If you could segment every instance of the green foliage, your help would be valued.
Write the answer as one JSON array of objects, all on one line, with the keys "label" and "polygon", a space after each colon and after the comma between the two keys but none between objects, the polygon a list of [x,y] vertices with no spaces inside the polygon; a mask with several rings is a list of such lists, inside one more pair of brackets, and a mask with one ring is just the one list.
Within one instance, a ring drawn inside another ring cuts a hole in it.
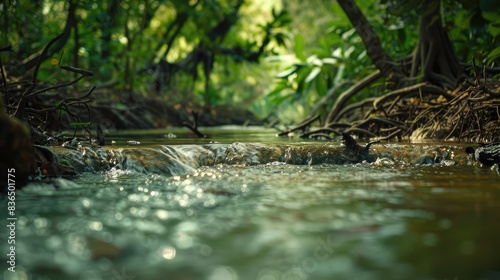
[{"label": "green foliage", "polygon": [[[320,34],[315,46],[308,49],[304,32],[294,35],[294,43],[291,55],[282,55],[273,60],[281,65],[283,70],[275,75],[276,81],[274,89],[267,96],[274,106],[286,103],[293,104],[297,107],[299,102],[304,105],[306,115],[311,107],[334,86],[344,81],[359,79],[364,75],[368,74],[372,68],[361,40],[350,23],[337,4],[332,4],[329,11],[336,16],[327,20],[324,32]],[[303,8],[315,9],[314,7],[303,4]]]},{"label": "green foliage", "polygon": [[[286,45],[288,38],[288,27],[293,18],[278,4],[259,1],[243,1],[243,5],[235,15],[229,17],[235,10],[239,0],[214,0],[196,1],[174,0],[129,0],[121,1],[71,0],[77,3],[76,16],[77,25],[71,30],[71,35],[63,49],[68,64],[93,71],[96,77],[91,83],[96,84],[114,83],[114,89],[123,92],[133,91],[145,95],[152,94],[152,85],[158,81],[165,83],[159,92],[165,95],[170,102],[180,102],[186,105],[199,105],[207,101],[213,104],[233,103],[234,99],[245,101],[253,95],[262,95],[266,89],[262,85],[257,93],[254,87],[258,82],[247,80],[249,66],[244,62],[250,59],[259,63],[259,58],[269,53],[277,53]],[[8,61],[21,61],[40,50],[49,40],[62,32],[67,19],[69,1],[52,0],[48,1],[13,1],[9,6],[0,5],[0,13],[10,17],[0,19],[2,45],[12,44],[17,52],[9,54]],[[214,56],[214,64],[210,70],[210,86],[206,91],[202,62],[198,65],[189,65],[188,57],[198,47]],[[39,75],[41,80],[51,79],[60,80],[65,78],[54,73],[54,66],[43,62]],[[169,69],[155,70],[153,66],[163,61],[179,65],[179,71],[172,73]],[[224,37],[220,30],[213,30],[226,18],[235,19],[229,26],[229,32]],[[227,92],[238,92],[237,98]],[[224,81],[233,81],[230,85]]]},{"label": "green foliage", "polygon": [[481,0],[479,4],[480,11],[482,16],[487,22],[487,29],[489,33],[493,38],[496,43],[494,48],[487,54],[486,59],[486,63],[491,64],[500,59],[500,44],[498,43],[500,40],[500,2],[498,1],[485,0]]},{"label": "green foliage", "polygon": [[[262,112],[293,104],[295,116],[299,105],[308,109],[330,89],[342,81],[358,80],[374,69],[365,52],[363,44],[346,16],[336,1],[314,0],[307,1],[291,0],[282,5],[277,1],[254,0],[244,1],[226,35],[222,37],[210,36],[211,31],[229,14],[233,12],[238,0],[211,0],[197,1],[175,0],[109,0],[104,2],[95,0],[70,0],[77,4],[76,17],[77,24],[63,48],[65,64],[94,71],[96,78],[82,83],[102,84],[112,83],[118,92],[136,92],[147,96],[157,91],[170,103],[180,103],[187,106],[233,104],[240,106],[253,103],[256,111]],[[458,58],[468,63],[473,57],[495,67],[500,61],[500,0],[443,0],[443,24],[450,35]],[[69,1],[52,0],[48,1],[9,1],[10,5],[0,5],[0,16],[1,46],[12,44],[17,53],[8,53],[3,61],[19,63],[42,49],[49,40],[60,34],[66,24]],[[381,0],[377,1],[356,1],[381,39],[384,49],[395,59],[411,54],[417,44],[418,18],[432,8],[423,0]],[[188,58],[198,48],[213,56],[213,65],[209,65],[208,88],[204,76],[205,64],[190,65]],[[43,63],[39,73],[39,79],[55,82],[67,80],[66,74],[55,70],[56,64]],[[182,70],[173,73],[173,68],[159,70],[153,67],[163,62]],[[379,86],[375,86],[356,98],[379,93]],[[164,86],[156,90],[154,86],[159,80]],[[435,6],[440,1],[429,1]],[[59,59],[60,51],[53,59]],[[122,101],[118,95],[116,104]],[[259,100],[264,95],[269,99]]]},{"label": "green foliage", "polygon": [[438,6],[441,1],[444,9],[442,13],[443,23],[450,35],[455,46],[456,53],[461,60],[465,62],[469,62],[474,58],[479,60],[486,64],[493,65],[498,64],[500,56],[500,46],[499,42],[500,28],[500,1],[492,0],[462,0],[458,1],[448,0],[436,1],[414,0],[399,0],[395,1],[381,0],[382,4],[388,5],[387,12],[401,18],[408,18],[412,16],[423,16],[430,12],[437,4]]},{"label": "green foliage", "polygon": [[[309,107],[322,97],[328,90],[343,80],[358,80],[369,71],[371,63],[364,52],[364,47],[349,21],[338,4],[332,3],[329,8],[330,16],[327,27],[322,26],[323,33],[318,35],[315,39],[316,44],[312,47],[307,44],[313,31],[299,32],[294,38],[294,46],[289,55],[282,55],[279,61],[282,71],[277,74],[275,86],[268,96],[274,104],[305,102]],[[500,62],[500,1],[490,0],[475,0],[447,1],[443,0],[443,24],[451,36],[458,58],[464,62],[470,62],[473,57],[493,66]],[[427,15],[440,1],[408,0],[382,0],[374,3],[356,1],[381,39],[384,48],[390,56],[396,59],[410,55],[418,44],[418,17]],[[320,15],[319,10],[323,8],[316,2],[310,5],[301,4],[298,14],[303,14],[309,9]],[[374,84],[368,91],[355,97],[353,101],[380,93],[380,84]]]}]

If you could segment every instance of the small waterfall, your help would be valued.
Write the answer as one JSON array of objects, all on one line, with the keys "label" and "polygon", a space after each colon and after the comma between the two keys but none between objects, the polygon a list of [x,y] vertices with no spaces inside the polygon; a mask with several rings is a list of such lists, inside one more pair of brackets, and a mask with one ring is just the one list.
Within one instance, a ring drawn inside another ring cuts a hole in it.
[{"label": "small waterfall", "polygon": [[130,170],[135,172],[160,174],[168,176],[176,176],[190,174],[202,166],[212,166],[217,164],[238,165],[256,165],[276,162],[296,165],[335,164],[353,164],[363,162],[374,162],[380,158],[389,159],[399,164],[409,165],[422,164],[437,164],[456,165],[467,164],[467,155],[463,152],[463,147],[450,146],[407,145],[391,144],[373,146],[367,156],[354,155],[343,147],[337,144],[298,144],[292,145],[252,143],[234,143],[232,144],[177,145],[161,145],[149,147],[141,147],[110,149],[106,149],[98,147],[87,147],[81,150],[68,150],[60,148],[51,149],[57,154],[57,158],[60,163],[71,166],[80,172],[87,171],[95,172],[108,170],[113,168]]}]

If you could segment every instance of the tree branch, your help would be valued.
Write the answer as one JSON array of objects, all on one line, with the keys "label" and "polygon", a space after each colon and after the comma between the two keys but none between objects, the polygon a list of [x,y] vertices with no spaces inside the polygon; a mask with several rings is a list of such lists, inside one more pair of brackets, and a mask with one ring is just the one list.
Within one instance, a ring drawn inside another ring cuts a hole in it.
[{"label": "tree branch", "polygon": [[328,126],[329,123],[338,121],[338,113],[343,109],[345,105],[349,100],[350,98],[369,85],[381,77],[383,76],[380,70],[377,70],[372,73],[356,83],[347,90],[340,95],[333,106],[328,115],[325,126]]}]

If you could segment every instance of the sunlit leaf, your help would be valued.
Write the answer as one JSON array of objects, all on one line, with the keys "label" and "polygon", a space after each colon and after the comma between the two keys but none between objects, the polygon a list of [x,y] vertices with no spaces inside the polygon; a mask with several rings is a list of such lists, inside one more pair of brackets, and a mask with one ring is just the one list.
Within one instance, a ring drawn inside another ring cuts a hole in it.
[{"label": "sunlit leaf", "polygon": [[336,84],[340,82],[340,81],[344,79],[343,77],[345,68],[345,64],[340,64],[338,68],[337,67],[337,72],[334,79],[334,84]]},{"label": "sunlit leaf", "polygon": [[342,39],[344,40],[348,40],[350,36],[351,37],[354,33],[355,35],[356,31],[355,28],[351,28],[351,29],[347,31],[342,34]]},{"label": "sunlit leaf", "polygon": [[359,61],[363,59],[366,55],[366,53],[367,55],[366,50],[364,50],[358,55],[357,60]]},{"label": "sunlit leaf", "polygon": [[400,20],[401,21],[398,21],[389,25],[388,27],[387,25],[387,30],[392,30],[390,31],[397,30],[403,30],[405,26],[405,25],[404,21]]},{"label": "sunlit leaf", "polygon": [[321,60],[319,60],[317,55],[316,54],[312,54],[314,55],[309,56],[306,61],[308,65],[309,64],[318,65],[319,62],[319,65],[323,65],[322,64]]},{"label": "sunlit leaf", "polygon": [[327,64],[336,65],[338,62],[338,60],[334,58],[328,57],[327,58],[323,58],[321,59],[323,64]]},{"label": "sunlit leaf", "polygon": [[350,57],[351,53],[355,50],[355,47],[354,46],[350,46],[350,47],[344,50],[344,57],[346,58]]},{"label": "sunlit leaf", "polygon": [[284,71],[277,74],[276,75],[275,77],[278,78],[286,78],[291,75],[297,72],[298,68],[299,67],[294,66],[289,69]]},{"label": "sunlit leaf", "polygon": [[283,57],[284,56],[279,55],[275,55],[273,56],[267,56],[265,59],[266,62],[279,62],[285,60]]},{"label": "sunlit leaf", "polygon": [[315,79],[320,72],[321,72],[321,68],[319,67],[314,67],[307,77],[305,79],[305,83],[308,83]]}]

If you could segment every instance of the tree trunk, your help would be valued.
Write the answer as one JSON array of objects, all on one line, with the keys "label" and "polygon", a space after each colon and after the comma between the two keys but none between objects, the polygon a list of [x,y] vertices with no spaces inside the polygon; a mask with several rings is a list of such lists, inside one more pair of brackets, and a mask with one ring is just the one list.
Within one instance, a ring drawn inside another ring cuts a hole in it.
[{"label": "tree trunk", "polygon": [[114,29],[118,24],[117,19],[118,12],[120,7],[119,0],[110,0],[107,4],[107,8],[104,13],[103,12],[97,20],[99,27],[101,31],[101,61],[105,61],[108,62],[111,54],[111,45],[112,33]]},{"label": "tree trunk", "polygon": [[78,4],[78,0],[73,0],[69,2],[68,13],[65,26],[62,33],[62,36],[55,46],[51,49],[46,52],[46,54],[40,57],[43,53],[32,56],[24,61],[22,67],[19,68],[26,71],[36,66],[39,60],[43,61],[50,57],[61,50],[68,40],[70,36],[72,30],[76,24],[76,19],[75,14]]},{"label": "tree trunk", "polygon": [[338,0],[339,4],[353,25],[356,31],[361,38],[366,49],[368,55],[376,67],[379,69],[383,76],[391,82],[390,87],[396,87],[400,84],[401,72],[396,69],[396,63],[394,63],[391,57],[385,52],[377,35],[373,30],[367,19],[353,0]]},{"label": "tree trunk", "polygon": [[415,77],[422,73],[422,80],[444,88],[454,88],[461,73],[459,63],[454,53],[451,41],[448,35],[443,28],[442,25],[440,10],[440,1],[430,0],[425,0],[423,4],[425,13],[419,18],[419,43],[415,52],[412,67],[411,76]]}]

